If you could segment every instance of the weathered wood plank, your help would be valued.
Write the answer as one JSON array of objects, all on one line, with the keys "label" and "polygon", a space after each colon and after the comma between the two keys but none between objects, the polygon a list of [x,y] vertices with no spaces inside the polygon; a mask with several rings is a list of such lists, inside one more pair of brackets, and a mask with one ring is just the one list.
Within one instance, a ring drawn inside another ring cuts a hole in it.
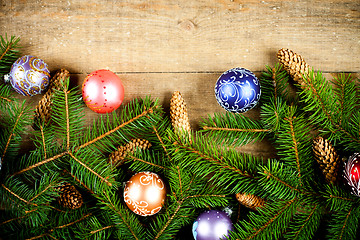
[{"label": "weathered wood plank", "polygon": [[274,61],[276,52],[279,48],[288,47],[299,53],[315,68],[327,72],[345,71],[350,72],[360,72],[360,1],[344,0],[297,0],[266,1],[246,0],[231,0],[169,1],[165,0],[149,1],[134,0],[120,1],[85,1],[76,0],[62,1],[55,0],[41,1],[18,0],[10,1],[2,0],[1,4],[0,21],[0,34],[8,33],[20,36],[24,47],[24,53],[37,55],[47,61],[52,69],[60,67],[68,68],[71,72],[88,73],[96,69],[107,67],[116,72],[193,72],[222,71],[235,66],[241,66],[256,71],[262,70],[264,65]]},{"label": "weathered wood plank", "polygon": [[[276,61],[276,51],[283,47],[288,47],[300,54],[315,68],[329,73],[342,71],[360,73],[360,5],[359,1],[343,0],[283,0],[279,1],[237,0],[226,0],[172,1],[162,0],[152,1],[130,0],[121,1],[107,0],[88,1],[72,0],[67,1],[49,0],[18,0],[8,1],[2,0],[0,4],[0,34],[16,35],[22,38],[23,54],[32,54],[42,58],[48,63],[51,71],[66,67],[72,74],[72,85],[80,86],[86,75],[92,71],[107,67],[118,74],[123,80],[126,93],[124,103],[129,102],[133,98],[148,95],[158,98],[167,111],[172,92],[178,90],[182,93],[187,103],[191,124],[194,129],[198,129],[198,122],[208,114],[224,110],[217,103],[214,96],[214,86],[217,79],[223,71],[238,66],[247,68],[259,74],[266,64],[273,65]],[[273,150],[266,143],[243,147],[241,150],[263,155],[271,155]],[[97,115],[87,108],[86,113],[86,120],[89,124]],[[27,98],[30,105],[35,105],[41,96]],[[258,112],[254,110],[245,114],[251,117],[258,118]],[[30,139],[27,146],[31,147]]]}]

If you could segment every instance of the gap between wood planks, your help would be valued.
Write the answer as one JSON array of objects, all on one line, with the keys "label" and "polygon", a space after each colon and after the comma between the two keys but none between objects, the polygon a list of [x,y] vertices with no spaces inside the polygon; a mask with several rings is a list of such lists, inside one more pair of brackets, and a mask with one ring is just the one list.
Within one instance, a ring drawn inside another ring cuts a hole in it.
[{"label": "gap between wood planks", "polygon": [[[163,71],[144,72],[118,72],[114,71],[115,74],[220,74],[224,73],[227,69],[223,71],[167,71],[161,72]],[[349,74],[355,74],[360,73],[360,72],[354,71],[321,71],[321,73],[326,74],[338,74],[342,73]],[[83,72],[85,73],[78,72],[74,72],[69,74],[90,74],[90,72]],[[261,73],[264,71],[251,71],[254,73]]]}]

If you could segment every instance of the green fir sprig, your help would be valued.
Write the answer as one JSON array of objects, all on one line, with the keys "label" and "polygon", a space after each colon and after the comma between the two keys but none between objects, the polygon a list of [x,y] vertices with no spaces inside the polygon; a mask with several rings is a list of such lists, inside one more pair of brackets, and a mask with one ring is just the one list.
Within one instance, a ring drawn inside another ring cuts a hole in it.
[{"label": "green fir sprig", "polygon": [[2,79],[4,74],[5,74],[9,73],[11,66],[20,56],[19,48],[20,48],[19,44],[20,38],[15,36],[11,36],[9,40],[6,34],[5,37],[1,36],[0,37],[0,79]]}]

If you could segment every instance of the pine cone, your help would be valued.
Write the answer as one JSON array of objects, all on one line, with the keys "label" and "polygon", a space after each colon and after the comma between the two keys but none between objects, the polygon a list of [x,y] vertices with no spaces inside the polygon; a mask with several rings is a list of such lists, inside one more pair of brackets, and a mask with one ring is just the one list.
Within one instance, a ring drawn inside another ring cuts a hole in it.
[{"label": "pine cone", "polygon": [[138,148],[143,149],[141,150],[147,149],[151,147],[151,143],[147,140],[143,139],[133,139],[126,144],[127,145],[119,146],[117,150],[111,154],[109,159],[110,163],[111,164],[115,166],[119,166],[123,164],[124,164],[127,154],[132,153]]},{"label": "pine cone", "polygon": [[35,119],[42,120],[45,124],[50,120],[51,114],[51,106],[52,104],[51,99],[53,92],[54,94],[55,89],[59,90],[60,89],[62,85],[69,76],[69,72],[65,69],[61,69],[54,75],[50,82],[49,87],[47,91],[39,102],[35,110]]},{"label": "pine cone", "polygon": [[81,207],[83,203],[83,199],[81,194],[80,193],[74,186],[69,183],[64,183],[60,188],[59,186],[60,195],[58,198],[58,202],[62,207],[72,209],[76,209]]},{"label": "pine cone", "polygon": [[264,206],[265,202],[265,200],[259,197],[252,194],[244,193],[237,193],[236,195],[236,199],[243,205],[251,209],[256,210],[256,209]]},{"label": "pine cone", "polygon": [[329,183],[335,183],[337,178],[338,167],[339,161],[339,157],[336,152],[335,149],[328,140],[319,136],[313,140],[313,150],[315,157],[315,158],[319,164],[322,171],[326,179]]},{"label": "pine cone", "polygon": [[277,56],[280,62],[284,67],[285,69],[293,79],[293,80],[304,87],[305,83],[303,79],[303,74],[308,74],[311,69],[311,68],[305,61],[302,57],[291,50],[282,48],[278,51]]},{"label": "pine cone", "polygon": [[179,91],[175,91],[172,96],[171,100],[170,101],[170,114],[172,125],[175,131],[179,134],[183,132],[185,132],[189,134],[191,130],[185,102]]}]

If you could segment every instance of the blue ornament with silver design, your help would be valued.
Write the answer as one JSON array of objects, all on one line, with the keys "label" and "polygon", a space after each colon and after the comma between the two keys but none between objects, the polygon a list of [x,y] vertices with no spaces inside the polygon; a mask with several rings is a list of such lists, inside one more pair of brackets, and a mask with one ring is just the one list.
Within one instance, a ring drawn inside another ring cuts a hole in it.
[{"label": "blue ornament with silver design", "polygon": [[256,106],[259,101],[261,93],[260,83],[256,76],[252,72],[247,69],[243,68],[233,68],[223,73],[219,78],[216,83],[215,88],[215,95],[218,102],[222,107],[228,111],[236,113],[243,113],[251,109]]}]

